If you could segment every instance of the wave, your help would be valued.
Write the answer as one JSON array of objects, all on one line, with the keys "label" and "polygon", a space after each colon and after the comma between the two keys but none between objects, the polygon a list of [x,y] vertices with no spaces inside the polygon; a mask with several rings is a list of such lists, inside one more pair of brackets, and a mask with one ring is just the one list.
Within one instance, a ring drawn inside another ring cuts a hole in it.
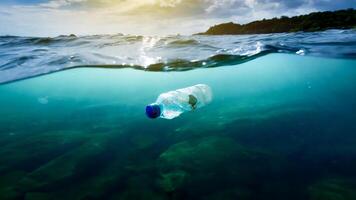
[{"label": "wave", "polygon": [[184,71],[199,68],[208,68],[240,64],[270,53],[285,53],[301,55],[317,56],[352,59],[356,59],[356,30],[330,30],[321,32],[305,33],[289,33],[233,36],[183,36],[151,37],[119,34],[111,35],[96,35],[86,36],[64,35],[52,38],[46,37],[34,37],[0,36],[0,84],[21,79],[72,68],[85,67],[129,68],[148,71]]},{"label": "wave", "polygon": [[112,68],[116,69],[125,68],[129,68],[146,71],[153,71],[157,72],[166,71],[185,71],[200,68],[211,68],[225,66],[241,64],[267,54],[271,51],[265,51],[252,56],[229,55],[227,54],[218,54],[203,60],[194,61],[182,60],[175,60],[168,62],[162,63],[157,63],[146,66],[134,65],[125,64],[119,65],[90,65],[74,66],[65,69],[82,68],[86,67],[99,68]]},{"label": "wave", "polygon": [[199,41],[192,39],[189,39],[185,40],[176,40],[169,42],[169,45],[182,45],[184,46],[189,45],[187,46],[194,45],[199,45]]},{"label": "wave", "polygon": [[79,38],[76,37],[78,36],[72,35],[66,36],[64,35],[60,35],[62,36],[54,37],[55,38],[47,37],[28,37],[8,36],[0,36],[0,41],[5,41],[0,46],[12,46],[21,45],[19,46],[26,45],[50,45],[56,43],[60,43],[71,42]]},{"label": "wave", "polygon": [[[99,64],[77,65],[68,67],[60,69],[56,69],[44,72],[40,74],[34,74],[29,76],[13,79],[13,78],[0,82],[0,84],[5,84],[29,78],[37,77],[38,76],[52,73],[62,71],[79,68],[98,68],[117,69],[121,69],[128,68],[138,70],[156,72],[181,71],[186,71],[195,69],[200,68],[212,68],[233,65],[238,65],[268,54],[272,52],[272,51],[267,50],[251,56],[234,55],[224,54],[219,54],[215,55],[203,60],[192,61],[180,59],[169,61],[171,62],[162,62],[151,64],[147,66],[138,65],[130,64]],[[62,59],[51,61],[53,63],[60,64],[66,61]]]}]

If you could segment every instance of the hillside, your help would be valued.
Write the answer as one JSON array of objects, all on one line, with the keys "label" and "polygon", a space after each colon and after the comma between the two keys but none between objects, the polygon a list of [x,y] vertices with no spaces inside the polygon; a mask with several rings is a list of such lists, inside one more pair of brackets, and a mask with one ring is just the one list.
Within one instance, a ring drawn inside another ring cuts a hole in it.
[{"label": "hillside", "polygon": [[199,33],[199,35],[223,35],[246,34],[254,34],[273,33],[307,31],[320,31],[328,29],[348,29],[356,27],[356,9],[348,9],[346,10],[340,10],[336,11],[316,12],[305,15],[296,16],[292,17],[283,16],[279,18],[267,19],[256,21],[243,25],[234,23],[233,22],[220,24],[210,27],[207,31],[203,33]]}]

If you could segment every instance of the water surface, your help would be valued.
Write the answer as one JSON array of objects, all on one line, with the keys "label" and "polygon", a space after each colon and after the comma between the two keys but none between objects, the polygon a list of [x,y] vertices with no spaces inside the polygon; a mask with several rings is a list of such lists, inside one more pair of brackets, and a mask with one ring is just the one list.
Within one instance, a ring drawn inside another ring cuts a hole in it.
[{"label": "water surface", "polygon": [[163,37],[153,36],[139,36],[118,34],[112,35],[77,36],[73,35],[48,38],[36,37],[0,36],[0,83],[3,83],[70,68],[86,66],[114,68],[131,68],[148,71],[183,71],[200,68],[208,68],[240,64],[270,53],[286,53],[300,55],[307,55],[324,57],[352,59],[356,58],[356,30],[329,30],[321,32],[309,32],[288,33],[232,36],[167,36]]}]

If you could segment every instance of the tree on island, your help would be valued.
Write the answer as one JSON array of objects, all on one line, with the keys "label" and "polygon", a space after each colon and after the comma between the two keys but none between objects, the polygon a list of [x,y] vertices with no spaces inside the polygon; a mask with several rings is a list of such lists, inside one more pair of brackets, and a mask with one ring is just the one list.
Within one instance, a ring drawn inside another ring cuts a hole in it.
[{"label": "tree on island", "polygon": [[272,33],[293,32],[304,31],[308,32],[315,31],[320,31],[330,29],[350,29],[356,27],[356,10],[351,8],[346,10],[320,12],[316,12],[305,15],[295,16],[294,17],[282,16],[279,18],[265,19],[257,21],[242,25],[240,24],[236,24],[232,22],[220,24],[209,28],[205,33],[198,33],[201,35],[221,35],[248,34],[257,34]]}]

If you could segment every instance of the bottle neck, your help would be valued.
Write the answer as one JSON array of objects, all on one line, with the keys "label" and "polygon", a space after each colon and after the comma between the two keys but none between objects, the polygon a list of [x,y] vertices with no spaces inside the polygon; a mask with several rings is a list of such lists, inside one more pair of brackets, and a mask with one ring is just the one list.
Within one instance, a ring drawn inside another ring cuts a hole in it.
[{"label": "bottle neck", "polygon": [[157,118],[161,116],[161,108],[158,104],[154,103],[149,105],[146,107],[146,113],[149,118]]}]

